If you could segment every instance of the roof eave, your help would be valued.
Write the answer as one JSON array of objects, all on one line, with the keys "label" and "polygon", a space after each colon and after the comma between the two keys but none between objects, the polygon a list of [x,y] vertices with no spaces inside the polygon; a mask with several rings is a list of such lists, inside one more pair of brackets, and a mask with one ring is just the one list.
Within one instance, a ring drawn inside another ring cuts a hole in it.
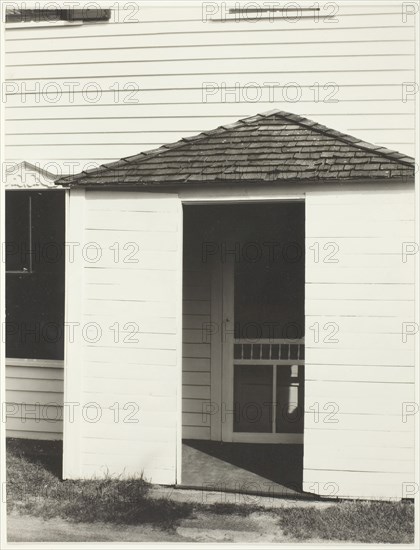
[{"label": "roof eave", "polygon": [[287,185],[300,186],[307,185],[314,186],[358,184],[365,185],[374,185],[379,183],[383,184],[396,185],[404,184],[409,185],[414,184],[415,180],[415,176],[406,176],[389,178],[385,177],[365,178],[345,178],[339,179],[335,178],[315,179],[288,179],[272,181],[262,180],[192,180],[186,182],[181,181],[164,183],[160,181],[156,182],[108,183],[70,183],[66,187],[72,189],[80,189],[101,190],[105,189],[112,190],[132,189],[144,190],[173,189],[179,187],[185,188],[211,186],[219,188],[229,186],[235,187],[240,186],[261,186],[263,185],[278,188]]}]

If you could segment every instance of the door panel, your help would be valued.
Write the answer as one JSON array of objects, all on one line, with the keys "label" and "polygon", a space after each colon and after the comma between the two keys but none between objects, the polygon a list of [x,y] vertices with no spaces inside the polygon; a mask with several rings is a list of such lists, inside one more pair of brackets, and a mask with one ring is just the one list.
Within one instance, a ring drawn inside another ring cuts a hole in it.
[{"label": "door panel", "polygon": [[273,384],[272,375],[272,367],[268,366],[248,365],[234,365],[234,409],[235,411],[233,432],[242,432],[271,433],[272,429],[272,417],[271,410],[269,405],[272,399]]}]

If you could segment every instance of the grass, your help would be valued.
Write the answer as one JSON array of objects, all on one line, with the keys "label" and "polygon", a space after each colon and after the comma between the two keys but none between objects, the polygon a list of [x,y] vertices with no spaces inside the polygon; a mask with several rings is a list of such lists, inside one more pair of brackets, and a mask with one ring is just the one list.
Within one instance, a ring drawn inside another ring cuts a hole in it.
[{"label": "grass", "polygon": [[9,439],[7,443],[7,497],[8,511],[42,517],[46,519],[57,517],[77,522],[107,522],[117,524],[152,524],[169,529],[174,528],[180,519],[191,515],[192,504],[175,502],[167,499],[153,499],[148,496],[151,486],[142,479],[96,479],[77,481],[70,480],[62,481],[60,476],[61,464],[61,444],[57,442],[39,442]]},{"label": "grass", "polygon": [[62,447],[60,442],[48,442],[12,439],[7,439],[7,500],[8,512],[41,517],[47,519],[58,517],[72,522],[87,523],[101,522],[117,525],[151,525],[167,531],[174,530],[186,518],[193,519],[198,512],[221,517],[234,515],[245,518],[255,512],[277,516],[278,525],[291,540],[323,539],[367,543],[414,543],[414,505],[409,502],[387,502],[339,501],[327,507],[301,506],[297,503],[291,507],[267,509],[259,506],[219,503],[210,505],[199,503],[188,503],[173,501],[168,498],[151,498],[150,493],[151,486],[142,479],[97,479],[77,481],[61,481],[61,465]]},{"label": "grass", "polygon": [[310,538],[359,542],[364,543],[414,543],[414,505],[408,502],[387,502],[345,501],[337,505],[321,509],[309,508],[291,508],[282,510],[279,524],[282,528],[285,535],[291,535],[300,540]]}]

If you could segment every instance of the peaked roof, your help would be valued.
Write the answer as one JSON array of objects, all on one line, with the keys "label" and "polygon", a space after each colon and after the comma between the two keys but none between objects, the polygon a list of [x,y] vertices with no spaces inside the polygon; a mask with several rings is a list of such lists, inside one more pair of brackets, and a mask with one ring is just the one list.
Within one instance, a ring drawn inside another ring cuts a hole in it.
[{"label": "peaked roof", "polygon": [[348,181],[377,178],[405,178],[414,176],[414,159],[405,155],[380,146],[376,146],[324,126],[295,114],[275,110],[243,119],[191,137],[184,138],[177,142],[121,159],[75,175],[59,178],[55,184],[90,187],[121,186],[139,186],[228,182],[269,182],[274,183],[332,180]]},{"label": "peaked roof", "polygon": [[15,163],[8,163],[5,170],[5,189],[23,189],[30,190],[32,189],[55,188],[54,181],[57,176],[53,173],[43,169],[27,161]]}]

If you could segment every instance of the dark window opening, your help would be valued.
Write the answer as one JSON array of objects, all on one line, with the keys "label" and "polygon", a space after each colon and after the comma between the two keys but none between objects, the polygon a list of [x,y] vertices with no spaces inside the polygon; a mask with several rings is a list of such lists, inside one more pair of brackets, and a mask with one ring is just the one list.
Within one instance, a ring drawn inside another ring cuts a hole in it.
[{"label": "dark window opening", "polygon": [[7,191],[6,196],[6,241],[4,249],[6,264],[6,321],[4,329],[6,341],[6,355],[10,358],[56,359],[64,359],[64,286],[65,252],[65,214],[64,191]]},{"label": "dark window opening", "polygon": [[82,9],[28,9],[10,8],[6,10],[6,23],[44,22],[51,23],[57,21],[81,21],[85,22],[106,21],[110,20],[112,10],[99,8],[95,9],[90,8]]}]

